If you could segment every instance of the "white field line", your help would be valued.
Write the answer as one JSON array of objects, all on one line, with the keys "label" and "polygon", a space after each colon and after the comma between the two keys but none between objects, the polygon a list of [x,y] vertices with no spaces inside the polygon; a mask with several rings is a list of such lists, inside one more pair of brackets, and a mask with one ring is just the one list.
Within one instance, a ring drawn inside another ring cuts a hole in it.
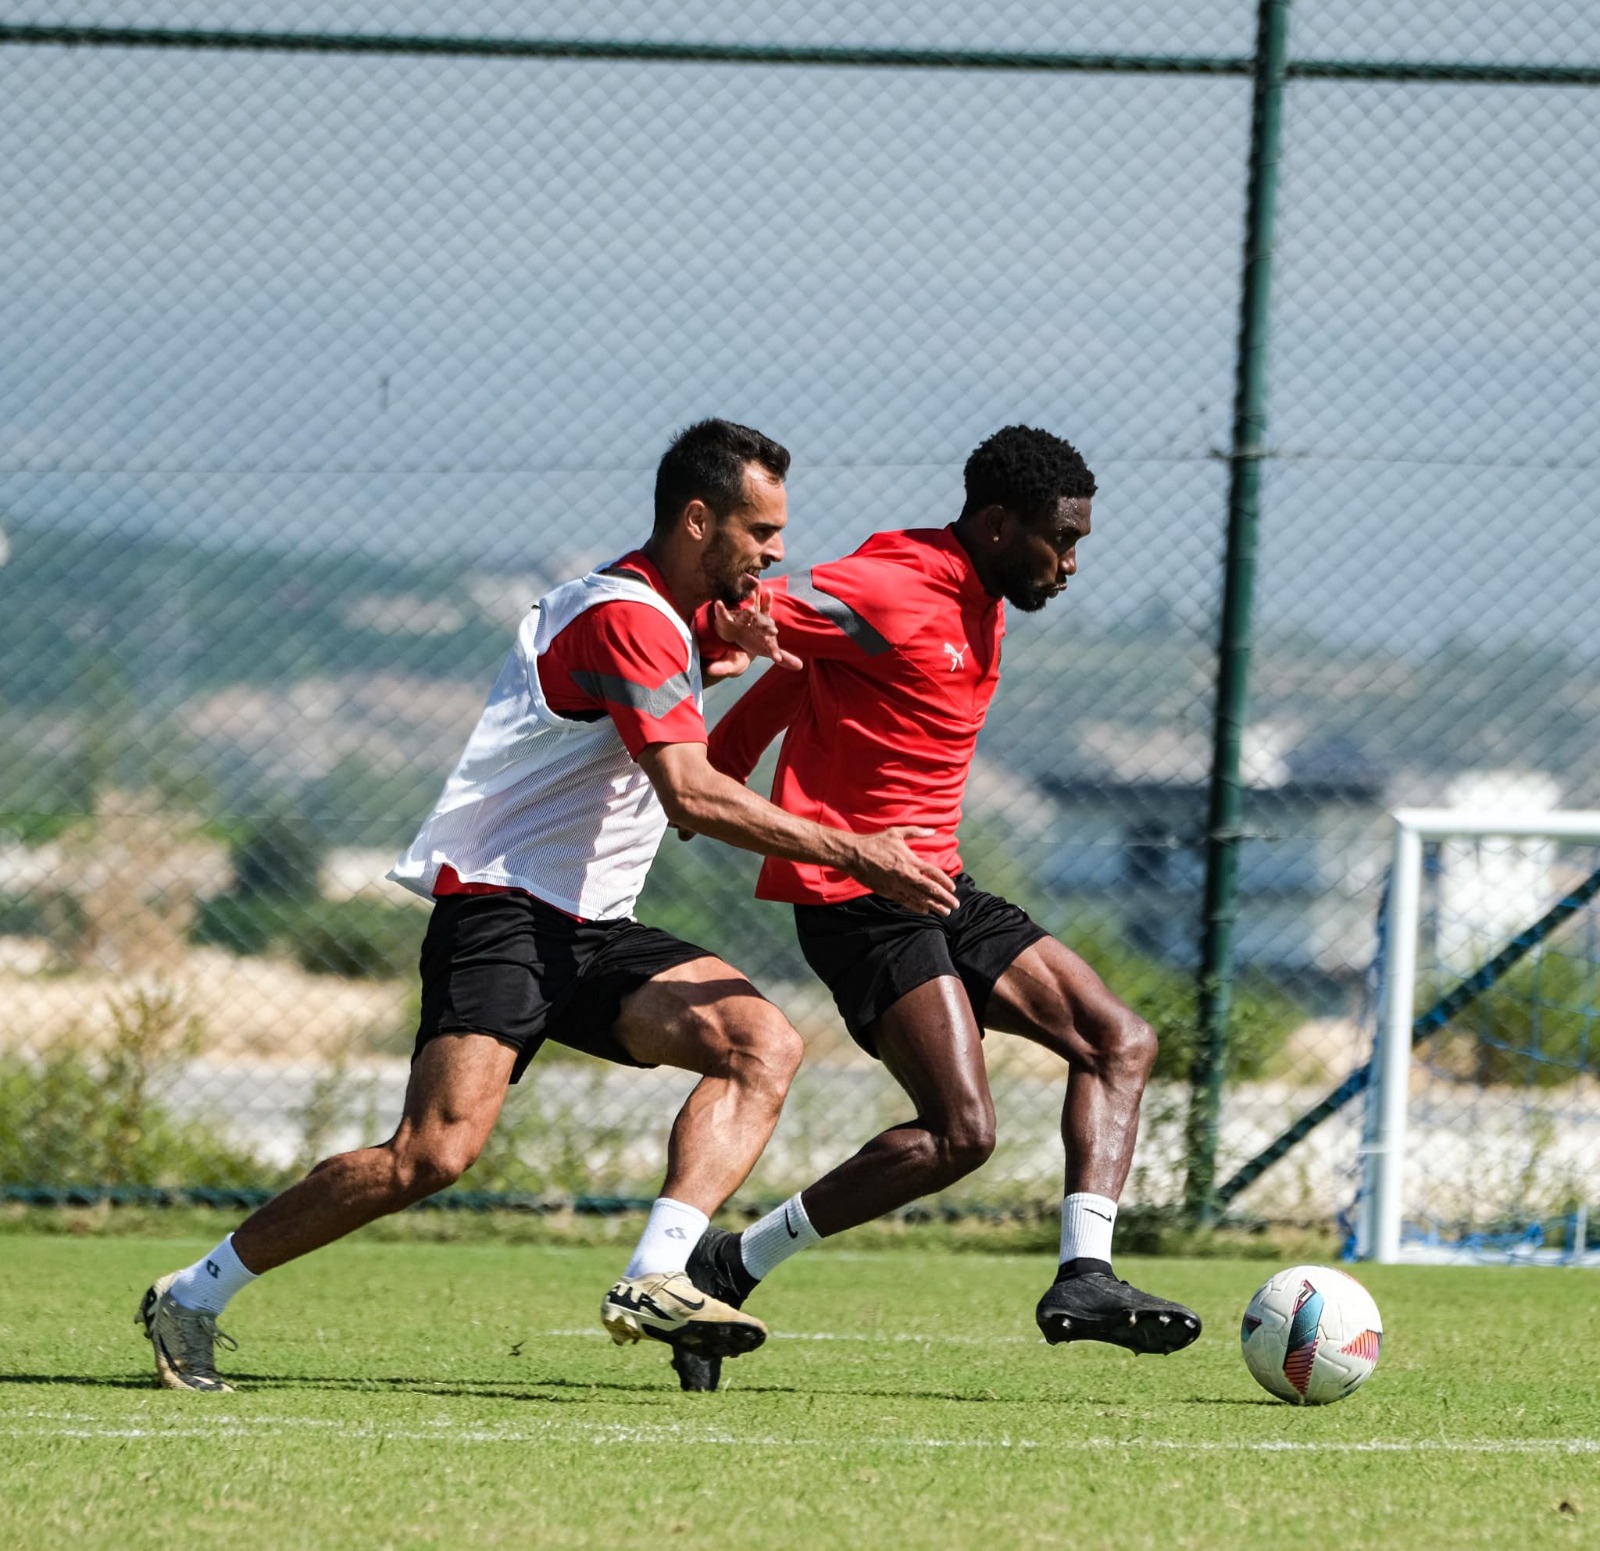
[{"label": "white field line", "polygon": [[0,1436],[16,1438],[101,1440],[254,1439],[309,1431],[363,1441],[519,1445],[542,1442],[573,1442],[601,1447],[638,1445],[790,1449],[1005,1450],[1073,1453],[1320,1454],[1600,1455],[1600,1438],[1378,1439],[1361,1441],[1217,1440],[1094,1437],[1058,1440],[1004,1437],[998,1439],[887,1437],[840,1439],[743,1435],[728,1430],[676,1423],[646,1425],[560,1420],[529,1427],[457,1428],[443,1418],[426,1427],[389,1428],[331,1419],[218,1416],[210,1421],[108,1425],[83,1416],[31,1411],[19,1413],[20,1425],[0,1425]]}]

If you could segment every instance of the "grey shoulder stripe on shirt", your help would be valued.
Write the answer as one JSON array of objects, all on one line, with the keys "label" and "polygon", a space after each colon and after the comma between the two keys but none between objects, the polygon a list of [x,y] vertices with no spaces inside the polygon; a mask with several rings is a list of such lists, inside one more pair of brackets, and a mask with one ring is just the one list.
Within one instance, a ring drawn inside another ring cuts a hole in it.
[{"label": "grey shoulder stripe on shirt", "polygon": [[655,719],[663,718],[686,700],[692,701],[692,690],[689,676],[686,672],[674,675],[653,689],[616,675],[584,670],[572,672],[572,681],[583,691],[609,703],[625,705]]},{"label": "grey shoulder stripe on shirt", "polygon": [[828,619],[869,656],[877,656],[891,650],[891,643],[857,612],[841,599],[816,587],[808,573],[806,579],[792,578],[789,589],[790,596],[808,605]]}]

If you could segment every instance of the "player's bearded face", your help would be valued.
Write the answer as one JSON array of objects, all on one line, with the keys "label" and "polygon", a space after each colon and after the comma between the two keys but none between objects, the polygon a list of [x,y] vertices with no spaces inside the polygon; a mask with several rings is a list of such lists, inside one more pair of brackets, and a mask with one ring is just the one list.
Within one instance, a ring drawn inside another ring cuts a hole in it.
[{"label": "player's bearded face", "polygon": [[782,560],[784,552],[782,532],[787,520],[787,499],[783,483],[753,469],[746,474],[746,502],[716,522],[700,558],[709,595],[733,609],[756,594],[761,572]]},{"label": "player's bearded face", "polygon": [[1045,579],[1040,578],[1036,568],[1025,555],[1014,550],[1002,554],[997,568],[1001,593],[1007,603],[1024,612],[1040,611],[1056,594],[1056,583],[1053,575]]},{"label": "player's bearded face", "polygon": [[1089,503],[1087,499],[1063,499],[1042,521],[1013,523],[1008,541],[1001,548],[995,562],[995,575],[1002,595],[1009,604],[1024,612],[1037,612],[1064,590],[1069,579],[1076,571],[1076,544],[1089,530]]},{"label": "player's bearded face", "polygon": [[702,554],[702,569],[712,596],[731,608],[736,607],[755,594],[759,582],[750,567],[758,561],[739,540],[736,517],[729,517],[720,522]]},{"label": "player's bearded face", "polygon": [[1044,608],[1061,590],[1058,558],[1053,548],[1024,540],[1006,547],[999,556],[996,568],[1001,594],[1008,604],[1024,612],[1035,612]]}]

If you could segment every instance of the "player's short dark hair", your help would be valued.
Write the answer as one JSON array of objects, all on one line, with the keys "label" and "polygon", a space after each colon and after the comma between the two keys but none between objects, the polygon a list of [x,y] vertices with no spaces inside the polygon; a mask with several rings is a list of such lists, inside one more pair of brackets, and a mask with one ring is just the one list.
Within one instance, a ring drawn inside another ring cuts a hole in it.
[{"label": "player's short dark hair", "polygon": [[706,419],[687,428],[675,437],[658,465],[654,499],[654,529],[659,533],[670,530],[691,500],[701,500],[720,518],[728,515],[745,500],[745,471],[753,461],[781,482],[789,471],[790,454],[784,447],[752,428],[720,419]]},{"label": "player's short dark hair", "polygon": [[1042,429],[1010,424],[984,441],[970,456],[964,468],[966,499],[961,516],[969,516],[989,506],[1001,506],[1028,520],[1051,511],[1060,498],[1091,497],[1096,491],[1096,480],[1078,451],[1068,442]]}]

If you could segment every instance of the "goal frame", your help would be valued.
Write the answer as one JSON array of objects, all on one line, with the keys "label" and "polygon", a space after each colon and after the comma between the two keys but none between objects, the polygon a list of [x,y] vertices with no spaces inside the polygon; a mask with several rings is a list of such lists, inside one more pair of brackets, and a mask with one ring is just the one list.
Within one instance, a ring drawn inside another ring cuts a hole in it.
[{"label": "goal frame", "polygon": [[1381,963],[1383,996],[1373,1054],[1375,1133],[1363,1148],[1362,1170],[1363,1188],[1356,1246],[1357,1258],[1387,1264],[1417,1259],[1402,1250],[1403,1195],[1408,1101],[1412,1055],[1424,844],[1453,839],[1548,839],[1600,844],[1600,811],[1577,810],[1530,812],[1526,809],[1403,809],[1395,810],[1388,930]]}]

